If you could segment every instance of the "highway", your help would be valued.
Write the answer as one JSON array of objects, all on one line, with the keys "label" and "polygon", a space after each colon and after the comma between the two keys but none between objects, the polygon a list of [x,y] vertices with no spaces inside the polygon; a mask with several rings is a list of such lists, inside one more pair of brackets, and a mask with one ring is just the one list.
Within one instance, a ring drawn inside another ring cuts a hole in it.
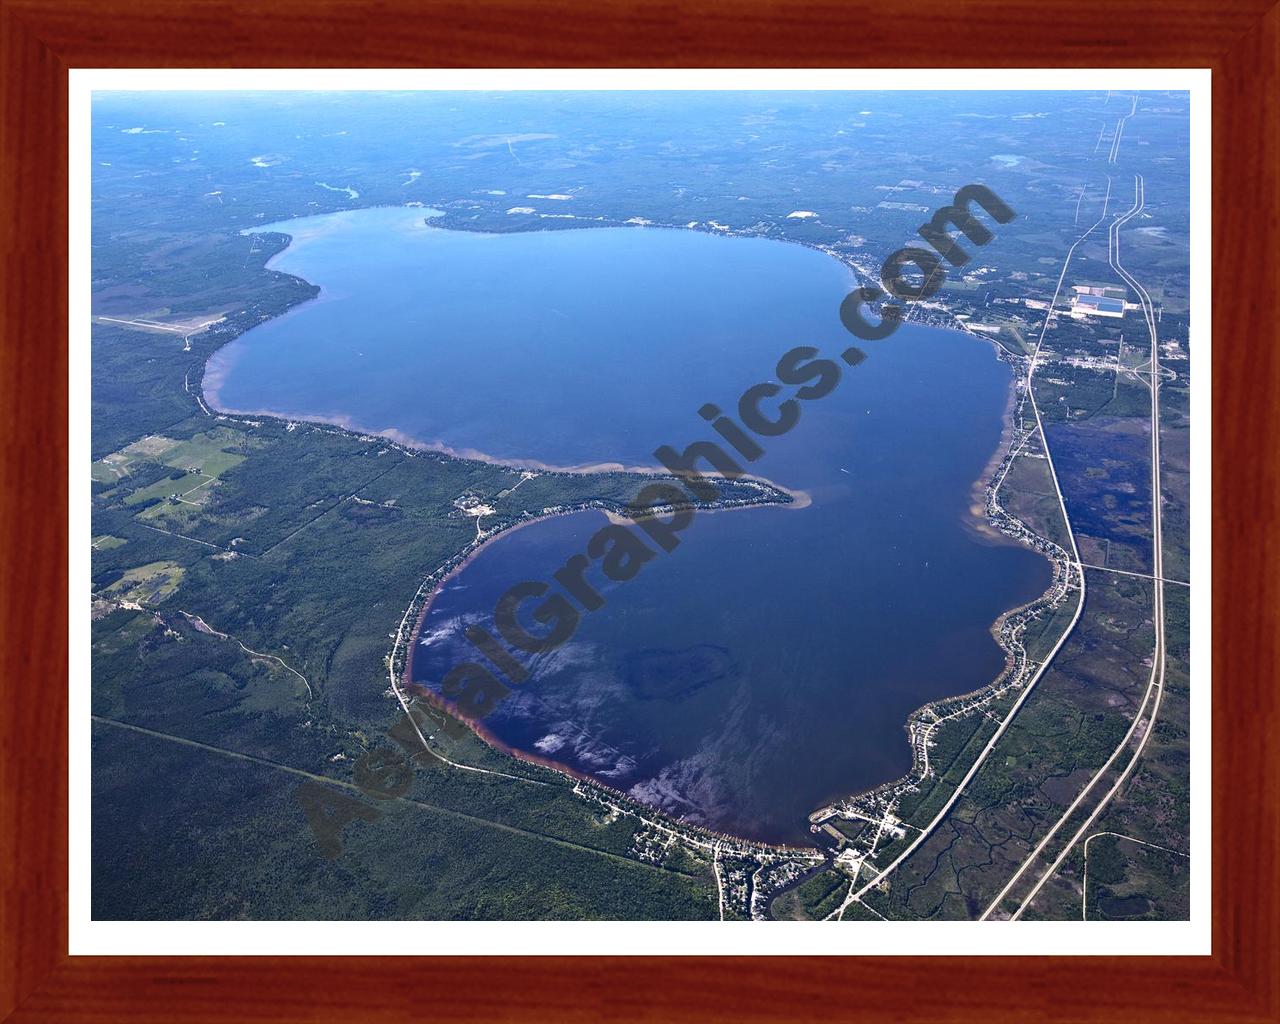
[{"label": "highway", "polygon": [[[1145,719],[1146,723],[1135,750],[1116,780],[1046,871],[1042,873],[1010,918],[1017,921],[1127,780],[1143,754],[1154,728],[1162,699],[1165,668],[1164,578],[1161,515],[1159,404],[1160,374],[1157,322],[1148,292],[1120,263],[1120,228],[1145,210],[1145,184],[1141,175],[1134,175],[1134,203],[1127,211],[1114,217],[1108,231],[1110,264],[1139,298],[1150,339],[1151,440],[1153,543],[1153,570],[1155,642],[1151,673],[1139,708],[1125,736],[1100,769],[1024,861],[980,917],[989,920],[1066,823],[1121,757]],[[1027,372],[1025,393],[1033,410],[1071,546],[1072,564],[1081,577],[1081,596],[1070,624],[943,807],[908,847],[861,888],[851,886],[849,895],[833,917],[874,888],[907,859],[943,821],[989,755],[1078,622],[1084,606],[1084,571],[1032,387],[1048,325],[1075,248],[1106,218],[1111,188],[1110,178],[1102,216],[1080,236],[1069,251]]]},{"label": "highway", "polygon": [[997,907],[1016,880],[1037,857],[1047,843],[1127,747],[1150,705],[1149,719],[1129,760],[1115,782],[1019,905],[1010,920],[1017,920],[1032,903],[1047,881],[1054,876],[1067,856],[1130,777],[1154,731],[1163,695],[1166,661],[1162,522],[1161,517],[1159,392],[1160,388],[1158,332],[1151,300],[1145,288],[1124,269],[1120,262],[1119,233],[1121,226],[1145,209],[1145,185],[1141,175],[1135,175],[1135,207],[1111,226],[1111,265],[1139,297],[1150,336],[1151,354],[1151,478],[1153,541],[1153,620],[1155,631],[1155,644],[1150,677],[1140,708],[1126,735],[1105,764],[1036,848],[1014,877],[983,915],[983,920]]},{"label": "highway", "polygon": [[1130,113],[1121,117],[1118,121],[1108,158],[1108,163],[1115,164],[1118,154],[1122,138],[1125,125],[1128,119],[1136,113],[1136,96],[1132,96],[1132,107]]}]

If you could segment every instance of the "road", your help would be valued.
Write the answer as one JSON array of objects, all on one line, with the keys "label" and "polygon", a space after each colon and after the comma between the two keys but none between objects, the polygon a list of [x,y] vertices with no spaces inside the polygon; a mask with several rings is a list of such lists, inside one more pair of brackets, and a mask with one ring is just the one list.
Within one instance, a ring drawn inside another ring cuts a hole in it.
[{"label": "road", "polygon": [[981,919],[986,920],[997,910],[1023,875],[1122,755],[1149,709],[1149,718],[1132,756],[1115,782],[1022,901],[1010,919],[1017,920],[1030,905],[1046,883],[1057,871],[1075,844],[1094,822],[1132,773],[1153,733],[1163,694],[1165,663],[1164,580],[1161,511],[1159,401],[1160,386],[1158,333],[1151,301],[1147,291],[1121,266],[1119,235],[1122,226],[1145,209],[1145,185],[1141,175],[1135,175],[1135,200],[1130,210],[1115,219],[1109,230],[1110,265],[1138,295],[1150,336],[1151,356],[1151,466],[1153,573],[1155,644],[1150,677],[1139,708],[1125,736],[1104,764],[1042,839],[985,911]]},{"label": "road", "polygon": [[1122,138],[1125,125],[1128,119],[1136,113],[1136,95],[1132,97],[1132,107],[1129,114],[1122,117],[1118,120],[1116,129],[1112,144],[1108,158],[1108,163],[1115,164],[1118,154]]},{"label": "road", "polygon": [[[1099,566],[1088,563],[1082,563],[1083,568],[1140,578],[1149,579],[1156,579],[1150,574],[1140,573],[1103,566]],[[1178,586],[1189,587],[1191,583],[1184,581],[1165,578],[1160,578],[1160,582]]]},{"label": "road", "polygon": [[439,567],[424,579],[404,613],[394,635],[394,642],[391,653],[387,658],[388,676],[390,687],[404,714],[421,743],[424,751],[441,762],[455,768],[473,773],[497,776],[539,786],[546,786],[550,783],[532,778],[473,766],[454,761],[431,746],[411,710],[412,701],[406,696],[397,677],[397,667],[402,646],[407,645],[412,630],[408,629],[410,616],[418,604],[427,588],[436,584]]},{"label": "road", "polygon": [[1083,843],[1083,862],[1084,860],[1082,887],[1082,920],[1087,921],[1088,853],[1089,845],[1094,839],[1104,836],[1110,836],[1177,856],[1187,858],[1187,854],[1119,833],[1110,831],[1100,831],[1090,835]]},{"label": "road", "polygon": [[238,644],[243,651],[252,657],[272,661],[296,676],[303,682],[308,694],[308,699],[314,699],[315,694],[309,682],[304,675],[289,665],[277,656],[255,651],[249,648],[236,638],[213,628],[199,616],[179,609],[180,614],[189,620],[199,631],[211,634],[225,640],[231,640]]},{"label": "road", "polygon": [[[667,875],[678,874],[695,881],[701,881],[703,876],[698,873],[653,864],[534,830],[471,814],[421,799],[402,795],[385,799],[473,825],[522,836],[611,861],[629,867],[637,867]],[[91,720],[99,724],[200,750],[271,769],[326,786],[344,790],[363,797],[369,796],[358,784],[302,769],[276,761],[98,715],[91,715]]]}]

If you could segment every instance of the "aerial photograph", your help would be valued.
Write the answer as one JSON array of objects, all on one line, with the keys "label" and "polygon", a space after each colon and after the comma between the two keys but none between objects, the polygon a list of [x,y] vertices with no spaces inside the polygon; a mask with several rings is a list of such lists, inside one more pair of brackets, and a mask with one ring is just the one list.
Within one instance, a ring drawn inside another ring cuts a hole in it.
[{"label": "aerial photograph", "polygon": [[1066,91],[624,90],[94,91],[91,106],[91,348],[76,355],[90,383],[91,491],[90,557],[91,913],[93,921],[859,921],[1188,921],[1191,916],[1191,94],[1099,89]]}]

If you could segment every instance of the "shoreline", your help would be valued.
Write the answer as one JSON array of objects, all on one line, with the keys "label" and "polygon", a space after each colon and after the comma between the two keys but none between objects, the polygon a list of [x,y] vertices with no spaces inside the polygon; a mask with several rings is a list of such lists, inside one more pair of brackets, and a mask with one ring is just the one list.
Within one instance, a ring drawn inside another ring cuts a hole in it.
[{"label": "shoreline", "polygon": [[[462,554],[447,562],[424,580],[424,586],[438,573],[442,573],[425,597],[414,597],[422,600],[422,606],[413,617],[402,668],[397,672],[395,664],[390,665],[393,680],[398,675],[399,685],[408,693],[463,724],[490,748],[517,761],[547,769],[667,821],[669,828],[695,831],[716,841],[728,841],[761,850],[790,855],[811,852],[814,848],[747,838],[719,831],[675,817],[665,810],[645,804],[590,775],[552,758],[519,749],[506,744],[481,721],[459,715],[453,702],[413,679],[414,657],[423,628],[432,606],[448,582],[464,570],[490,543],[505,537],[526,526],[591,510],[599,511],[612,522],[629,525],[635,521],[609,508],[611,503],[591,503],[521,519],[475,541]],[[771,502],[742,502],[732,504],[708,506],[686,505],[696,513],[711,513],[767,507],[784,508],[793,507],[791,503]]]},{"label": "shoreline", "polygon": [[[1011,376],[1000,438],[990,459],[970,488],[971,501],[964,515],[965,527],[990,544],[1024,544],[1045,555],[1054,570],[1049,589],[1029,603],[1001,612],[989,629],[1006,656],[1004,668],[993,680],[968,693],[938,699],[913,710],[904,724],[912,750],[913,764],[906,774],[828,802],[830,807],[895,797],[921,780],[920,770],[929,771],[927,752],[922,755],[917,745],[919,729],[927,731],[941,719],[922,720],[950,702],[995,699],[1018,680],[1008,681],[1017,664],[1017,652],[1007,641],[1008,626],[1015,618],[1048,603],[1061,582],[1058,562],[1024,535],[1031,531],[1000,508],[1001,515],[1018,527],[1013,533],[1001,529],[1002,520],[991,511],[990,492],[1005,461],[1012,457],[1019,397],[1016,380]],[[445,584],[473,560],[488,543],[528,524],[597,508],[613,521],[634,523],[604,502],[590,502],[545,514],[526,517],[481,536],[426,577],[411,602],[388,657],[393,689],[398,675],[400,684],[462,722],[486,745],[515,760],[540,766],[669,820],[672,828],[690,830],[759,849],[790,853],[810,853],[820,847],[773,844],[710,830],[646,805],[596,779],[553,760],[508,747],[481,724],[454,715],[445,698],[411,681],[413,655],[428,611]],[[628,466],[613,461],[561,467],[536,460],[502,459],[477,450],[418,440],[393,427],[375,432],[360,428],[349,416],[287,415],[271,410],[232,410],[218,406],[218,386],[232,363],[214,367],[215,384],[206,392],[204,379],[216,357],[249,332],[245,330],[206,357],[193,396],[210,417],[252,417],[333,427],[359,437],[380,439],[408,449],[460,461],[479,462],[516,470],[582,475],[612,472],[675,479],[664,467]],[[790,501],[741,502],[724,505],[689,505],[694,511],[707,513],[765,506],[804,508],[811,504],[810,494],[747,473],[739,479],[786,495]],[[843,265],[857,282],[863,272],[833,249],[813,243],[735,232],[727,237],[756,237],[796,244],[822,252]],[[1000,361],[1017,359],[995,340],[968,330],[957,320],[955,327],[943,328],[993,346]],[[281,234],[289,241],[265,262],[267,270],[296,242],[293,233],[244,229],[245,234]],[[400,672],[395,665],[406,620],[413,619]],[[278,319],[326,296],[321,285],[316,295],[270,319]],[[616,225],[696,231],[683,225],[627,225]],[[440,574],[424,599],[422,590]],[[422,607],[413,615],[413,605],[422,600]],[[1030,535],[1050,547],[1048,539]],[[725,232],[698,232],[724,236]],[[988,501],[978,501],[985,491]]]},{"label": "shoreline", "polygon": [[[551,474],[588,475],[611,473],[669,479],[677,483],[677,479],[666,467],[642,464],[629,466],[619,462],[601,462],[560,465],[527,458],[495,456],[477,449],[452,446],[440,441],[423,441],[395,428],[373,429],[362,427],[348,415],[302,414],[296,415],[268,409],[250,410],[231,409],[218,405],[216,391],[211,396],[201,381],[201,394],[212,415],[236,418],[270,419],[288,423],[304,423],[338,428],[355,436],[385,440],[411,450],[430,453],[463,462],[477,462],[513,470]],[[732,483],[756,484],[785,494],[792,500],[786,506],[798,509],[810,506],[812,498],[806,490],[787,486],[757,474],[745,473]],[[710,506],[700,510],[717,511],[740,506],[731,505],[722,507]]]},{"label": "shoreline", "polygon": [[[998,529],[987,512],[987,491],[996,480],[1002,465],[1013,450],[1017,433],[1016,413],[1019,399],[1016,376],[1012,374],[1005,407],[1001,415],[1001,432],[995,449],[981,472],[975,479],[970,487],[969,527],[978,536],[994,544],[1008,543],[1009,538]],[[1000,346],[996,344],[998,361],[1005,362]],[[981,336],[959,331],[981,340]]]},{"label": "shoreline", "polygon": [[[1025,626],[1043,611],[1054,609],[1067,596],[1070,579],[1069,556],[1058,544],[1038,534],[999,504],[997,494],[1007,475],[1007,467],[1022,452],[1018,440],[1024,395],[1018,388],[1016,375],[1012,376],[1001,435],[997,448],[972,487],[972,529],[990,543],[1024,546],[1043,556],[1050,564],[1052,575],[1046,591],[1029,601],[1004,611],[991,624],[990,633],[1005,656],[1004,668],[989,682],[969,692],[933,700],[913,710],[904,725],[912,752],[912,766],[905,774],[884,783],[837,798],[815,811],[849,809],[862,813],[891,811],[901,796],[918,791],[922,783],[933,775],[939,784],[942,777],[934,772],[927,753],[932,731],[940,724],[984,713],[989,705],[1024,683],[1029,666],[1021,639]],[[993,345],[1000,360],[1016,366],[1025,357],[1015,356],[993,339],[959,327],[956,332]]]},{"label": "shoreline", "polygon": [[670,829],[696,833],[715,842],[730,842],[755,851],[764,851],[792,856],[798,854],[811,854],[816,847],[773,842],[748,838],[714,830],[706,826],[675,817],[665,810],[638,801],[627,793],[602,782],[594,777],[548,757],[508,746],[480,722],[463,718],[455,713],[451,703],[433,690],[412,682],[406,677],[401,680],[407,694],[424,700],[433,707],[463,723],[487,746],[499,753],[522,763],[537,766],[564,776],[577,784],[586,786],[611,799],[621,801],[633,809],[662,818]]}]

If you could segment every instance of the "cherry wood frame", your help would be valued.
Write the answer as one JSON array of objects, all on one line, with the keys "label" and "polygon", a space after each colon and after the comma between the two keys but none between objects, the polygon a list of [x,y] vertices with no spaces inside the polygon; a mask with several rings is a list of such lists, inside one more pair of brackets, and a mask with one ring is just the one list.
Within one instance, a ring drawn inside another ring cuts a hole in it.
[{"label": "cherry wood frame", "polygon": [[[858,0],[685,0],[500,0],[494,3],[393,0],[189,0],[0,0],[3,91],[0,136],[0,213],[4,268],[0,354],[0,912],[0,1017],[14,1021],[393,1021],[420,1016],[443,1020],[782,1020],[808,1017],[946,1021],[1280,1021],[1277,700],[1277,503],[1280,499],[1275,298],[1280,292],[1274,245],[1280,218],[1280,166],[1276,125],[1280,96],[1280,9],[1269,0],[987,0],[920,0],[898,7]],[[465,958],[288,958],[70,957],[67,952],[67,461],[67,70],[74,67],[620,67],[764,67],[1011,66],[1210,67],[1213,72],[1214,445],[1213,674],[1213,953],[1196,958]]]}]

